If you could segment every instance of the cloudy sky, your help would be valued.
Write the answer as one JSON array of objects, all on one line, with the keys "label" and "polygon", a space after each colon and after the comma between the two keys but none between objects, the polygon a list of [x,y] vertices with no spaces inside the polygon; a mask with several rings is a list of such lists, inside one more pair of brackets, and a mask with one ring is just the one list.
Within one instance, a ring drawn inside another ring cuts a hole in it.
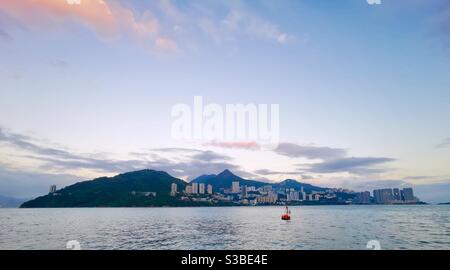
[{"label": "cloudy sky", "polygon": [[[381,5],[370,5],[364,0],[332,1],[199,1],[156,0],[152,1],[84,0],[80,2],[63,0],[0,0],[0,195],[28,197],[46,193],[50,184],[62,186],[85,179],[145,168],[164,170],[177,177],[191,179],[202,174],[217,173],[227,168],[244,177],[272,181],[292,178],[313,184],[362,190],[384,187],[414,185],[428,198],[450,199],[450,156],[450,4],[444,0],[384,0]],[[230,104],[280,104],[280,144],[270,148],[258,141],[176,141],[171,135],[171,108],[178,103],[192,104],[194,96],[202,96],[205,103]]]}]

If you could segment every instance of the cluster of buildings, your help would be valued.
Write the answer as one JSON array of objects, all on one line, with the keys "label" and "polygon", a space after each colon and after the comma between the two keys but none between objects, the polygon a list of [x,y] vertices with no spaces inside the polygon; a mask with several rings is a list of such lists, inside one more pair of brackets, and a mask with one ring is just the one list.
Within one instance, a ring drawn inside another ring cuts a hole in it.
[{"label": "cluster of buildings", "polygon": [[[186,186],[184,192],[187,195],[192,195],[196,194],[203,195],[212,195],[213,193],[213,188],[211,184],[206,185],[203,183],[193,183],[191,184]],[[172,183],[171,186],[171,190],[170,195],[175,197],[178,193],[178,186],[176,183]]]},{"label": "cluster of buildings", "polygon": [[340,189],[332,189],[324,191],[312,191],[306,192],[302,186],[299,191],[293,188],[276,188],[271,185],[266,185],[259,187],[242,185],[237,181],[233,181],[230,187],[218,189],[213,191],[213,186],[209,184],[197,183],[192,183],[186,186],[184,191],[178,192],[178,187],[174,182],[171,186],[170,196],[175,196],[180,195],[182,201],[199,201],[220,202],[230,202],[241,205],[260,205],[283,204],[299,204],[304,203],[313,204],[323,202],[337,202],[341,200],[338,194],[347,191]]},{"label": "cluster of buildings", "polygon": [[325,192],[313,192],[308,194],[305,192],[303,187],[301,187],[300,191],[296,191],[294,188],[286,189],[285,193],[286,197],[286,202],[293,202],[312,201],[318,201],[322,198],[325,198]]},{"label": "cluster of buildings", "polygon": [[357,192],[345,189],[331,189],[316,191],[310,191],[306,192],[302,185],[299,189],[289,188],[282,188],[270,185],[266,185],[260,187],[240,185],[240,182],[234,181],[229,188],[223,188],[213,191],[213,186],[209,184],[197,183],[192,183],[186,186],[183,192],[178,192],[176,184],[172,184],[170,193],[172,197],[181,194],[181,200],[187,201],[230,202],[241,205],[299,204],[412,204],[421,202],[414,196],[413,188],[393,189],[378,189],[373,191],[373,197],[369,191]]},{"label": "cluster of buildings", "polygon": [[233,181],[229,189],[223,189],[222,192],[215,193],[215,198],[219,201],[229,202],[233,202],[237,204],[244,205],[270,204],[275,204],[279,201],[279,197],[277,192],[273,190],[271,185],[262,186],[258,188],[254,186],[247,186],[245,185],[241,186],[239,181]]},{"label": "cluster of buildings", "polygon": [[372,204],[370,203],[379,204],[411,204],[418,203],[419,199],[414,196],[413,188],[405,188],[401,189],[395,188],[394,189],[388,188],[383,189],[378,189],[373,191],[373,198],[369,191],[361,192],[357,193],[354,202],[360,204]]}]

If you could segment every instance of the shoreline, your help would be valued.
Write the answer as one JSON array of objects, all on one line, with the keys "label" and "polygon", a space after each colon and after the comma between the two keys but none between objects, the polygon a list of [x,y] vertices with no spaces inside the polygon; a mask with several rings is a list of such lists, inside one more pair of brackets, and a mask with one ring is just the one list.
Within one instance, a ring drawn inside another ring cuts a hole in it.
[{"label": "shoreline", "polygon": [[450,204],[438,204],[420,203],[415,204],[307,204],[285,205],[238,205],[232,206],[228,205],[202,206],[135,206],[119,206],[115,207],[101,206],[91,207],[93,206],[81,207],[44,207],[8,208],[0,208],[0,209],[133,209],[164,208],[212,208],[240,208],[245,207],[245,208],[280,207],[286,207],[284,206],[293,207],[303,207],[326,206],[353,206],[360,207],[369,206],[373,207],[378,206],[388,206],[386,207],[398,206],[450,206]]}]

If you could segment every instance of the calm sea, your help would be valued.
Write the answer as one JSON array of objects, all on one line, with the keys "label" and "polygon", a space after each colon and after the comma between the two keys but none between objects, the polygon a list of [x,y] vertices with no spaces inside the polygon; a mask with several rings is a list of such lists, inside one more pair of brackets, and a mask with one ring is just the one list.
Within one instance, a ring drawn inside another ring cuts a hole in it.
[{"label": "calm sea", "polygon": [[292,221],[282,221],[280,217],[284,207],[240,207],[218,208],[148,208],[50,209],[0,209],[0,249],[65,249],[67,241],[74,240],[79,242],[82,249],[366,249],[367,241],[378,240],[382,249],[450,249],[450,206],[308,206],[306,207],[292,207]]}]

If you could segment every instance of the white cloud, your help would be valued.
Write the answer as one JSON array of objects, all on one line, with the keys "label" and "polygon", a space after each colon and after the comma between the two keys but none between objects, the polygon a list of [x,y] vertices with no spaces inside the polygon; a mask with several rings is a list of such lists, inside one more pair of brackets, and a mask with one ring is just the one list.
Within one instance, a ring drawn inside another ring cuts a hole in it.
[{"label": "white cloud", "polygon": [[231,10],[227,16],[223,21],[222,19],[221,25],[225,31],[229,31],[233,33],[236,33],[252,37],[270,40],[283,44],[287,42],[293,38],[286,33],[280,31],[277,25],[267,21],[258,16],[247,11],[241,10]]}]

